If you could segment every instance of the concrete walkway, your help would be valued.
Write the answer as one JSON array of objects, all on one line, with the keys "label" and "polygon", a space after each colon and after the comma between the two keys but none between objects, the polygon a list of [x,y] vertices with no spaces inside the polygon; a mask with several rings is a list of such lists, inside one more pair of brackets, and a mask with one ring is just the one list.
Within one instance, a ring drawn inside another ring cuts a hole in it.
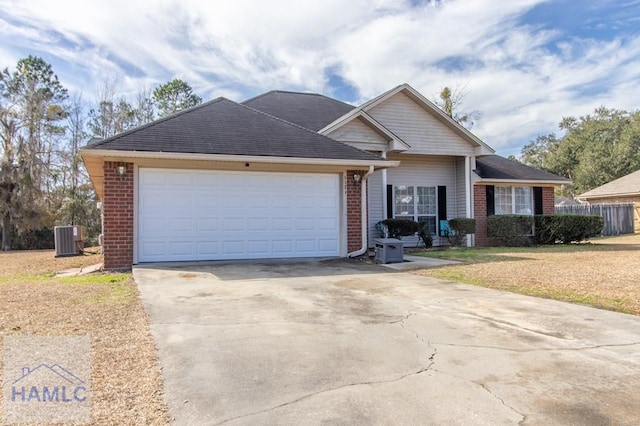
[{"label": "concrete walkway", "polygon": [[318,261],[138,266],[133,270],[159,351],[170,412],[177,425],[206,424],[244,425],[267,424],[307,425],[324,424],[375,425],[420,424],[501,425],[579,424],[584,425],[640,425],[640,318],[580,306],[457,284],[347,261]]}]

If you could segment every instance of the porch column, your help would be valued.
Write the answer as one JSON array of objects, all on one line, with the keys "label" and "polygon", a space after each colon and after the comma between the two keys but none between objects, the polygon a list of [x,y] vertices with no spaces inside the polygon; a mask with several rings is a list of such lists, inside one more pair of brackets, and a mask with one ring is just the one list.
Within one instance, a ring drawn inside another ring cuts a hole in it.
[{"label": "porch column", "polygon": [[[466,212],[466,218],[473,218],[472,203],[472,185],[471,172],[472,168],[470,156],[465,156],[465,190]],[[468,235],[466,241],[467,239],[467,247],[471,247],[474,246],[474,235]]]}]

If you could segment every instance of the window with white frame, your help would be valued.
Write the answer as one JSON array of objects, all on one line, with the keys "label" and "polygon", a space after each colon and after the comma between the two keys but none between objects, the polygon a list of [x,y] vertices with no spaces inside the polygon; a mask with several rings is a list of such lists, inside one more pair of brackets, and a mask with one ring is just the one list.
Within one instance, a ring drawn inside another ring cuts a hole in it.
[{"label": "window with white frame", "polygon": [[533,215],[534,210],[533,205],[533,195],[531,187],[495,186],[495,215],[508,214]]},{"label": "window with white frame", "polygon": [[394,201],[393,205],[394,209],[394,218],[404,218],[413,220],[427,225],[433,236],[436,234],[437,198],[436,187],[416,186],[401,186],[394,186]]}]

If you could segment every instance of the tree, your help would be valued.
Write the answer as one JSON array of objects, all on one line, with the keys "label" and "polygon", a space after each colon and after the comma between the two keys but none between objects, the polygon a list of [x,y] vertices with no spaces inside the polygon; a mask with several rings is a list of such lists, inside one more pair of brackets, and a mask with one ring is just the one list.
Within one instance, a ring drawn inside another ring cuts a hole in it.
[{"label": "tree", "polygon": [[115,91],[117,82],[112,79],[110,80],[104,80],[101,85],[97,90],[97,98],[98,102],[95,108],[90,109],[89,114],[88,128],[95,137],[106,138],[128,130],[138,125],[135,108],[124,97],[116,98]]},{"label": "tree", "polygon": [[439,94],[439,99],[435,102],[443,111],[461,125],[469,129],[475,124],[475,122],[479,117],[479,113],[475,111],[467,113],[463,112],[457,112],[458,108],[462,106],[462,101],[465,95],[464,90],[457,86],[453,91],[446,85]]},{"label": "tree", "polygon": [[57,124],[67,116],[63,103],[67,98],[67,92],[54,73],[50,64],[38,57],[29,56],[18,61],[15,71],[11,72],[6,67],[0,74],[0,133],[2,140],[0,166],[0,215],[2,219],[2,250],[10,249],[11,225],[19,227],[28,224],[37,224],[42,212],[42,201],[41,192],[48,179],[56,137],[64,133],[64,128]]},{"label": "tree", "polygon": [[526,164],[569,178],[573,181],[572,187],[568,188],[569,194],[574,196],[640,169],[640,113],[599,107],[591,114],[580,117],[564,117],[558,127],[566,133],[559,139],[554,135],[539,136],[536,140],[523,147],[520,159]]},{"label": "tree", "polygon": [[198,105],[202,102],[202,98],[193,93],[192,87],[184,81],[179,79],[175,79],[159,86],[153,90],[152,97],[154,103],[159,117],[164,117],[184,109]]}]

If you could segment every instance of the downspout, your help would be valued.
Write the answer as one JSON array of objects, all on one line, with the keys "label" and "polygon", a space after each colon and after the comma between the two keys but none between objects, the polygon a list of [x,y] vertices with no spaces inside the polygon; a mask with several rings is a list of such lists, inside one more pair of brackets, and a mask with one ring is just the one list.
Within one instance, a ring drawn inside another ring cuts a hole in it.
[{"label": "downspout", "polygon": [[370,175],[374,172],[374,166],[369,166],[368,172],[364,174],[361,180],[361,237],[362,245],[360,249],[356,251],[346,254],[350,258],[359,256],[363,254],[368,250],[367,237],[368,232],[367,197],[367,180]]}]

